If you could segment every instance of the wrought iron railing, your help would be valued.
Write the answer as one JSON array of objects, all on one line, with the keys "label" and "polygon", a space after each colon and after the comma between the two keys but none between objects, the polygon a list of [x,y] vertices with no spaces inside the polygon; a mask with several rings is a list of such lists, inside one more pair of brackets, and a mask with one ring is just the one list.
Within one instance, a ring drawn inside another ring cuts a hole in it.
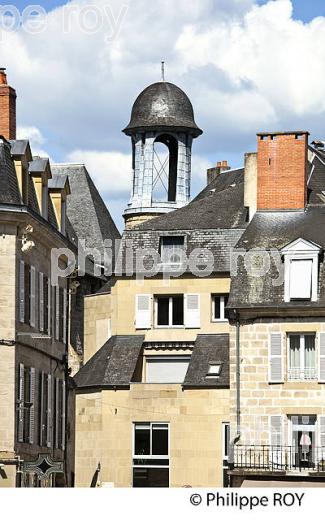
[{"label": "wrought iron railing", "polygon": [[325,472],[325,447],[285,446],[272,446],[268,445],[250,446],[236,445],[234,448],[234,468],[251,470],[276,471],[308,471]]},{"label": "wrought iron railing", "polygon": [[306,368],[302,369],[298,368],[289,368],[288,371],[288,380],[317,380],[318,378],[317,369],[315,368]]}]

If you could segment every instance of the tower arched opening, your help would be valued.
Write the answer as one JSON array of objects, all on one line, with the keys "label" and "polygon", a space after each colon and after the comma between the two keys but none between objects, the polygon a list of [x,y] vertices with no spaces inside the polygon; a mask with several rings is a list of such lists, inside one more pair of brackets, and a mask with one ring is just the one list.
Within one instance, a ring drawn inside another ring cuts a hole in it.
[{"label": "tower arched opening", "polygon": [[153,179],[152,202],[158,202],[162,201],[175,202],[176,200],[177,175],[178,161],[178,143],[175,137],[169,134],[161,134],[154,140],[154,158]]}]

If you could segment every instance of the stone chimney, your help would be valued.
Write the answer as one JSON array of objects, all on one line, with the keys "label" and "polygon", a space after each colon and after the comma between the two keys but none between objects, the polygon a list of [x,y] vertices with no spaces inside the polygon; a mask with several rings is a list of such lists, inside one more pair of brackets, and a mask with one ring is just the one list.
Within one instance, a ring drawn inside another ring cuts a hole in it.
[{"label": "stone chimney", "polygon": [[16,92],[13,88],[8,85],[6,73],[4,68],[0,68],[0,134],[8,140],[12,140],[16,139]]},{"label": "stone chimney", "polygon": [[308,146],[308,137],[309,133],[304,131],[261,133],[257,134],[258,142],[257,171],[257,210],[278,210],[276,209],[291,210],[304,209],[307,201],[307,168]]},{"label": "stone chimney", "polygon": [[228,164],[227,160],[223,160],[225,161],[217,162],[216,166],[207,170],[207,183],[208,185],[218,176],[222,173],[231,169],[229,165]]}]

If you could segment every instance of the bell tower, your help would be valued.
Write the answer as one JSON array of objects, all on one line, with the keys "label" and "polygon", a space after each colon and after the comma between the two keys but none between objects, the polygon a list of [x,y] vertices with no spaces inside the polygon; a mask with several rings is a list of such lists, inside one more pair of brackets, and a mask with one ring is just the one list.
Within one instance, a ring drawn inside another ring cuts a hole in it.
[{"label": "bell tower", "polygon": [[171,83],[162,81],[148,86],[138,97],[133,105],[130,122],[123,132],[131,137],[132,147],[132,160],[133,182],[131,197],[130,201],[124,213],[126,227],[132,227],[146,220],[179,208],[187,204],[190,199],[191,159],[192,141],[203,132],[195,123],[192,104],[186,94],[178,87]]}]

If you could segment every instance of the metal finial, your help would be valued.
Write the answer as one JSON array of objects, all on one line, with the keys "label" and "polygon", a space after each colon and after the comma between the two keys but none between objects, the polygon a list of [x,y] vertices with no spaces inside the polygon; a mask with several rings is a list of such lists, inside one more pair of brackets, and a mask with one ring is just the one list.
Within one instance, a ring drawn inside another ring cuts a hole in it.
[{"label": "metal finial", "polygon": [[163,61],[161,61],[161,72],[162,80],[164,83],[165,79],[165,62]]}]

